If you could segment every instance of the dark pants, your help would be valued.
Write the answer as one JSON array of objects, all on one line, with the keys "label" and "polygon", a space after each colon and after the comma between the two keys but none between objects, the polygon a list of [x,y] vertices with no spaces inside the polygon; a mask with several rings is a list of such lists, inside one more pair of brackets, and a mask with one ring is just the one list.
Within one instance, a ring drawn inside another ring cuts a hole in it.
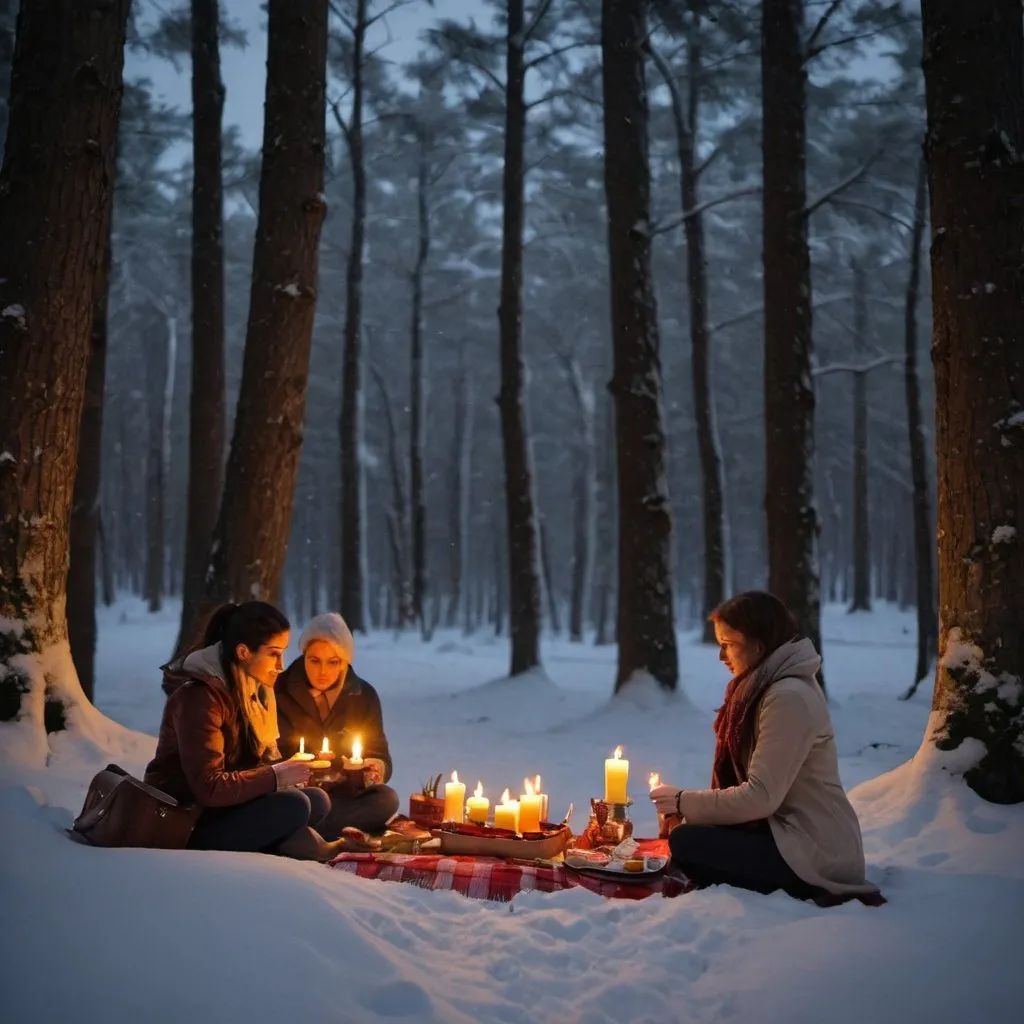
[{"label": "dark pants", "polygon": [[330,800],[322,790],[315,788],[290,788],[273,792],[233,807],[209,809],[203,812],[189,842],[189,847],[195,849],[247,852],[273,852],[279,843],[307,825],[314,826],[326,816],[330,809]]},{"label": "dark pants", "polygon": [[356,796],[350,796],[337,789],[330,794],[330,811],[315,827],[325,840],[332,841],[338,838],[344,827],[355,827],[369,833],[379,833],[383,831],[386,823],[398,810],[400,801],[396,792],[387,785],[375,785],[367,788]]},{"label": "dark pants", "polygon": [[766,894],[781,888],[796,899],[809,899],[819,894],[819,890],[800,879],[781,856],[769,828],[751,829],[739,827],[706,826],[683,824],[674,828],[668,837],[673,863],[692,881],[700,886],[726,884]]}]

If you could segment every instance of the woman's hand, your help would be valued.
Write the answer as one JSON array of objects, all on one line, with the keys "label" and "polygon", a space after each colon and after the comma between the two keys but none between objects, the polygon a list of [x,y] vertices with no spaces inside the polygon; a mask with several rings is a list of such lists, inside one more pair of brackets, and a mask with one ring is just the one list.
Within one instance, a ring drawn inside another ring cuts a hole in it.
[{"label": "woman's hand", "polygon": [[684,790],[668,785],[660,785],[652,789],[649,795],[658,812],[662,814],[679,814],[678,797]]},{"label": "woman's hand", "polygon": [[293,786],[304,786],[309,780],[311,772],[307,761],[287,760],[273,764],[278,789],[283,789]]},{"label": "woman's hand", "polygon": [[366,786],[379,785],[383,784],[386,764],[382,760],[375,758],[367,758],[365,764],[364,777]]}]

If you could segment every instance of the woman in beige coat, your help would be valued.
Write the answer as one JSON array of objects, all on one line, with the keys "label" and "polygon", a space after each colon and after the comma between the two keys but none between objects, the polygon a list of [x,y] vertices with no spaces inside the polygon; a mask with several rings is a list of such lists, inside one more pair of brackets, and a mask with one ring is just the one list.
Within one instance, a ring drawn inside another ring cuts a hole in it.
[{"label": "woman in beige coat", "polygon": [[727,601],[712,614],[721,659],[733,675],[715,721],[716,743],[711,788],[687,791],[663,784],[650,793],[660,812],[679,815],[683,821],[668,837],[674,863],[697,885],[724,883],[765,893],[781,888],[797,898],[863,896],[878,892],[866,879],[860,824],[839,779],[837,752],[828,707],[816,676],[822,662],[811,641],[799,636],[793,616],[777,598],[764,592],[746,592]]}]

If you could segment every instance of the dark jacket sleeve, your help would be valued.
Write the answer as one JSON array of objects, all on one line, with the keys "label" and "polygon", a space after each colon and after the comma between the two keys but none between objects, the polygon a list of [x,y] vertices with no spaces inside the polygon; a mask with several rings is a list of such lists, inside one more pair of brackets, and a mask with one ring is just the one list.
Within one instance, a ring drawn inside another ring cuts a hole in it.
[{"label": "dark jacket sleeve", "polygon": [[384,783],[392,776],[393,766],[388,743],[384,729],[381,703],[375,688],[363,681],[361,698],[364,703],[363,712],[363,730],[364,758],[377,758],[385,763]]},{"label": "dark jacket sleeve", "polygon": [[274,791],[276,787],[276,775],[270,764],[240,771],[225,771],[224,727],[226,710],[220,697],[207,685],[195,685],[182,689],[176,696],[174,723],[182,769],[197,803],[205,807],[225,807],[237,805]]}]

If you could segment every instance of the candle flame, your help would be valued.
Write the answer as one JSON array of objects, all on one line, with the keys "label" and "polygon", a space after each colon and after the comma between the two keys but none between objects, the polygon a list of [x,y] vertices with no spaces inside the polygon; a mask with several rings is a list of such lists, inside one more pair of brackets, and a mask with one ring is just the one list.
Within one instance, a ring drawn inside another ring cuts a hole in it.
[{"label": "candle flame", "polygon": [[451,775],[451,782],[457,784],[459,781],[457,771],[453,771]]},{"label": "candle flame", "polygon": [[531,796],[535,796],[535,791],[532,782],[528,779],[524,779],[524,791],[525,795]]},{"label": "candle flame", "polygon": [[614,759],[617,760],[621,759],[622,753],[622,746],[617,746],[614,751],[613,756]]},{"label": "candle flame", "polygon": [[536,794],[542,794],[542,782],[541,777],[539,774],[535,776],[533,786],[534,784],[534,790]]},{"label": "candle flame", "polygon": [[352,747],[352,760],[360,760],[362,756],[362,745],[360,739],[356,738],[353,742]]},{"label": "candle flame", "polygon": [[656,772],[652,772],[649,777],[648,781],[649,785],[649,789],[653,790],[661,784],[660,774]]},{"label": "candle flame", "polygon": [[300,737],[300,740],[299,753],[305,753],[304,748],[304,737]]},{"label": "candle flame", "polygon": [[328,738],[324,735],[322,743],[321,752],[329,752],[330,748],[329,747]]},{"label": "candle flame", "polygon": [[482,784],[479,779],[473,794],[475,798],[482,798],[483,794]]},{"label": "candle flame", "polygon": [[501,804],[508,804],[510,801],[510,792],[507,787],[503,792],[501,799]]}]

